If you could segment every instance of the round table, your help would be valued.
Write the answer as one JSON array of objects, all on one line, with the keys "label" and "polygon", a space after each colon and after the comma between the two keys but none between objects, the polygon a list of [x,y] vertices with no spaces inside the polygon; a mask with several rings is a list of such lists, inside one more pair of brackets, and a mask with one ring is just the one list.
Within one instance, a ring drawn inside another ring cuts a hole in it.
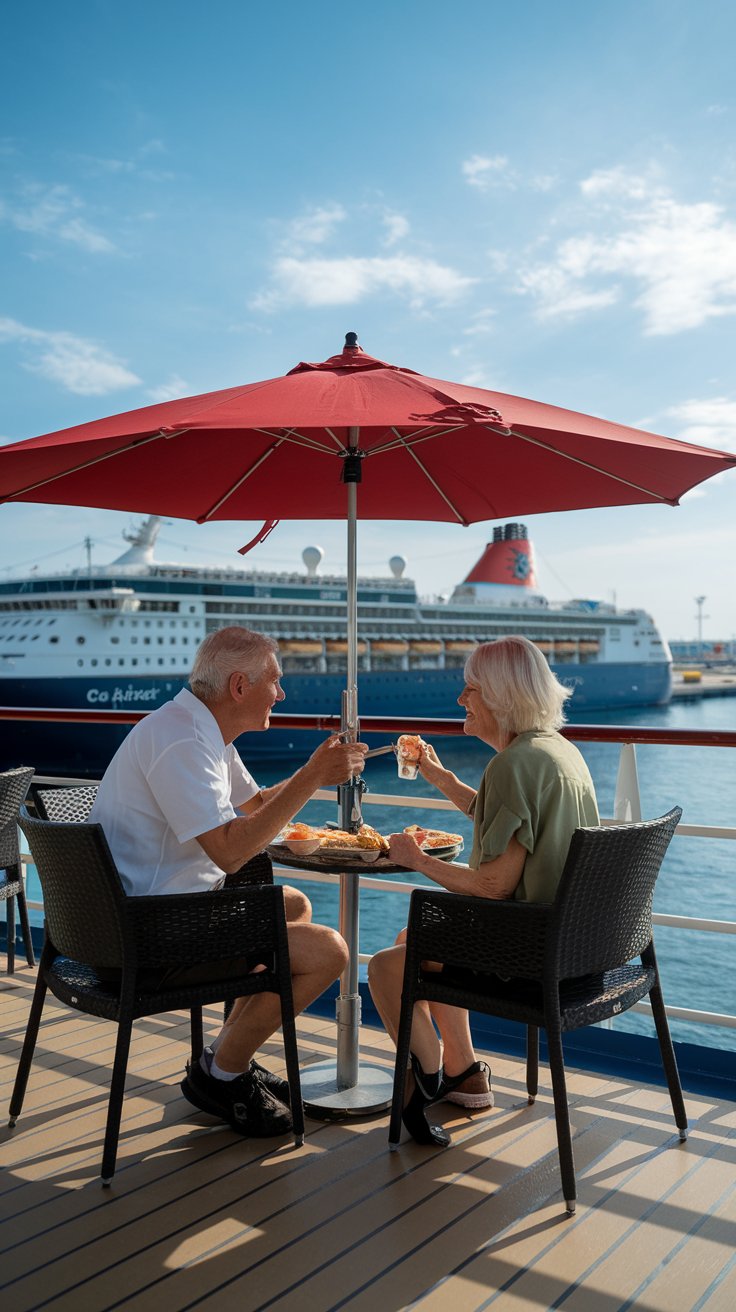
[{"label": "round table", "polygon": [[328,1118],[351,1115],[364,1115],[382,1112],[391,1104],[394,1077],[382,1065],[360,1061],[359,1044],[361,1005],[358,983],[359,955],[359,875],[413,873],[383,857],[373,862],[366,862],[359,856],[326,857],[317,853],[309,857],[296,856],[280,843],[268,848],[273,862],[307,871],[338,873],[340,879],[339,930],[348,945],[349,960],[340,980],[340,991],[336,1002],[337,1046],[336,1061],[328,1060],[311,1065],[300,1075],[305,1108],[314,1116]]}]

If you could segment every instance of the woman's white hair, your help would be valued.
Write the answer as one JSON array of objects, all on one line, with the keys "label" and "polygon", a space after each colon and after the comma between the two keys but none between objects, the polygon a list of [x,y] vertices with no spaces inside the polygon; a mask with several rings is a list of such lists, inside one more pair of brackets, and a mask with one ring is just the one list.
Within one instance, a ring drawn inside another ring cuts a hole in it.
[{"label": "woman's white hair", "polygon": [[233,625],[212,632],[203,641],[196,652],[189,682],[192,693],[204,701],[219,698],[225,692],[231,675],[236,672],[244,673],[252,685],[262,677],[267,658],[271,653],[278,658],[278,644],[274,639],[241,626]]},{"label": "woman's white hair", "polygon": [[533,730],[550,731],[559,729],[564,722],[564,702],[572,693],[559,682],[550,669],[545,658],[536,646],[524,636],[511,635],[477,646],[467,660],[464,670],[465,681],[479,687],[483,701],[492,712],[502,730],[513,735]]}]

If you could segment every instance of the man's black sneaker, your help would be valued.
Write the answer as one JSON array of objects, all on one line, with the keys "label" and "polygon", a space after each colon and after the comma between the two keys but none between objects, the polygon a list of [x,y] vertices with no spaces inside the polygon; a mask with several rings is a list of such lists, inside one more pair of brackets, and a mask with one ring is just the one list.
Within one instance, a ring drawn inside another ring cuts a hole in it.
[{"label": "man's black sneaker", "polygon": [[204,1071],[199,1063],[187,1064],[186,1074],[180,1085],[183,1094],[195,1107],[225,1120],[235,1131],[244,1136],[273,1137],[290,1132],[293,1127],[290,1111],[267,1090],[256,1073],[249,1071],[230,1081],[219,1080]]},{"label": "man's black sneaker", "polygon": [[255,1072],[262,1085],[276,1098],[290,1108],[290,1091],[288,1081],[260,1065],[256,1060],[252,1059],[250,1066],[251,1071]]}]

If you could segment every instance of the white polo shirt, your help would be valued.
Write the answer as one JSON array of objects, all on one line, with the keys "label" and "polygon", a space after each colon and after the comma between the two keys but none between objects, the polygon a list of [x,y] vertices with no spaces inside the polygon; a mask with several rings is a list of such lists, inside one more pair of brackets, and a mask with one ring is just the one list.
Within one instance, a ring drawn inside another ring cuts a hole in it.
[{"label": "white polo shirt", "polygon": [[172,700],[145,717],[127,736],[105,772],[89,820],[101,824],[128,895],[173,894],[208,890],[223,878],[223,871],[207,857],[195,838],[236,818],[237,810],[260,790],[232,744],[226,745],[214,715],[186,688]]}]

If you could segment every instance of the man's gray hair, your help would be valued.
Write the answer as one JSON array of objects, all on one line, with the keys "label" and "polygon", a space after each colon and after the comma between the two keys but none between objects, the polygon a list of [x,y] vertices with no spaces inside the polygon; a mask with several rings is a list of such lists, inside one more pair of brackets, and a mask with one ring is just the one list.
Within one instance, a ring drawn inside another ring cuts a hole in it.
[{"label": "man's gray hair", "polygon": [[563,686],[550,669],[545,658],[536,646],[525,637],[513,635],[477,646],[465,664],[464,675],[466,682],[478,686],[482,698],[503,730],[513,735],[533,730],[550,731],[559,729],[564,722],[564,703],[572,691]]},{"label": "man's gray hair", "polygon": [[225,692],[231,675],[236,672],[244,673],[252,685],[262,677],[268,656],[272,654],[278,658],[278,643],[268,636],[237,625],[232,625],[212,632],[201,643],[196,653],[189,682],[192,693],[203,701],[219,698]]}]

